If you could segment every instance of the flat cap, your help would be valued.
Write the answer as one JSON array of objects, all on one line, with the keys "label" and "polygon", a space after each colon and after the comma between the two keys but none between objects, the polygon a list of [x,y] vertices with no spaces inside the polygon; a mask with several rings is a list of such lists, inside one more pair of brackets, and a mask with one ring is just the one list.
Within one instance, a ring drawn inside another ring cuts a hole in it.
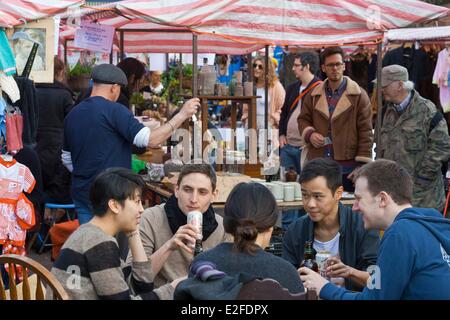
[{"label": "flat cap", "polygon": [[124,86],[128,84],[127,78],[124,72],[119,68],[111,64],[101,64],[94,67],[92,71],[92,79],[94,83],[111,84],[118,84]]},{"label": "flat cap", "polygon": [[385,87],[392,83],[396,81],[404,81],[402,82],[408,81],[409,77],[408,75],[408,71],[405,67],[398,65],[389,65],[391,66],[387,66],[382,69],[381,82],[381,87]]}]

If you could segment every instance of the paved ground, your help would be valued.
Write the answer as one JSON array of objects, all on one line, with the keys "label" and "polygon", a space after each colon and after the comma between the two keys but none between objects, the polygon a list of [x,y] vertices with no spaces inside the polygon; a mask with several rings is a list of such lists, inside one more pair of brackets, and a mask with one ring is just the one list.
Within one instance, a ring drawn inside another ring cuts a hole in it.
[{"label": "paved ground", "polygon": [[31,250],[28,253],[27,251],[27,256],[43,265],[45,267],[49,270],[51,269],[53,263],[51,260],[51,250],[44,252],[41,254],[36,253],[33,249],[29,249]]}]

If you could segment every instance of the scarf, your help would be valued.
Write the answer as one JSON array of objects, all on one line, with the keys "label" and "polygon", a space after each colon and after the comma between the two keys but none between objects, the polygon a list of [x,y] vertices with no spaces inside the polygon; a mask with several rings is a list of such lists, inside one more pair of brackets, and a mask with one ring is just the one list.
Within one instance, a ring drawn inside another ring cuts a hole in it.
[{"label": "scarf", "polygon": [[[178,199],[173,194],[168,200],[164,207],[172,233],[175,234],[179,228],[187,223],[187,215],[182,212],[178,205]],[[203,241],[206,241],[210,235],[214,232],[218,225],[212,205],[210,205],[206,212],[203,213],[203,228],[202,226],[203,234]]]}]

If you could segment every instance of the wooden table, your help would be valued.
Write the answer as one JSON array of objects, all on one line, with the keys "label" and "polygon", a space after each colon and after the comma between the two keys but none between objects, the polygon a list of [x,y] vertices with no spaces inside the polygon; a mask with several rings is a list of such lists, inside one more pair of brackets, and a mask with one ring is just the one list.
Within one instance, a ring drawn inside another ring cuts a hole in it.
[{"label": "wooden table", "polygon": [[[174,193],[167,187],[161,183],[146,181],[146,189],[144,193],[144,200],[149,201],[148,205],[145,201],[146,207],[153,206],[167,201],[167,199]],[[280,210],[283,211],[294,210],[303,208],[303,200],[287,202],[279,202],[277,203]],[[345,205],[353,205],[355,201],[354,199],[341,199],[341,202]],[[223,211],[225,203],[213,203],[213,207],[218,210]]]}]

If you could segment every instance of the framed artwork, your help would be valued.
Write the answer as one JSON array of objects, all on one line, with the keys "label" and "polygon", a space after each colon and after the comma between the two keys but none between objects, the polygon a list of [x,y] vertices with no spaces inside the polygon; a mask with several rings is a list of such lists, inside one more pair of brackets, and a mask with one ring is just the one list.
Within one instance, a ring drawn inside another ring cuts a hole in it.
[{"label": "framed artwork", "polygon": [[[52,18],[41,20],[17,27],[9,31],[9,37],[16,61],[17,73],[20,77],[23,72],[33,47],[34,42],[38,44],[34,61],[29,78],[35,82],[40,83],[52,83],[54,72],[53,73],[54,65],[53,61],[54,57],[54,46],[55,24]],[[12,34],[16,34],[15,38]]]}]

